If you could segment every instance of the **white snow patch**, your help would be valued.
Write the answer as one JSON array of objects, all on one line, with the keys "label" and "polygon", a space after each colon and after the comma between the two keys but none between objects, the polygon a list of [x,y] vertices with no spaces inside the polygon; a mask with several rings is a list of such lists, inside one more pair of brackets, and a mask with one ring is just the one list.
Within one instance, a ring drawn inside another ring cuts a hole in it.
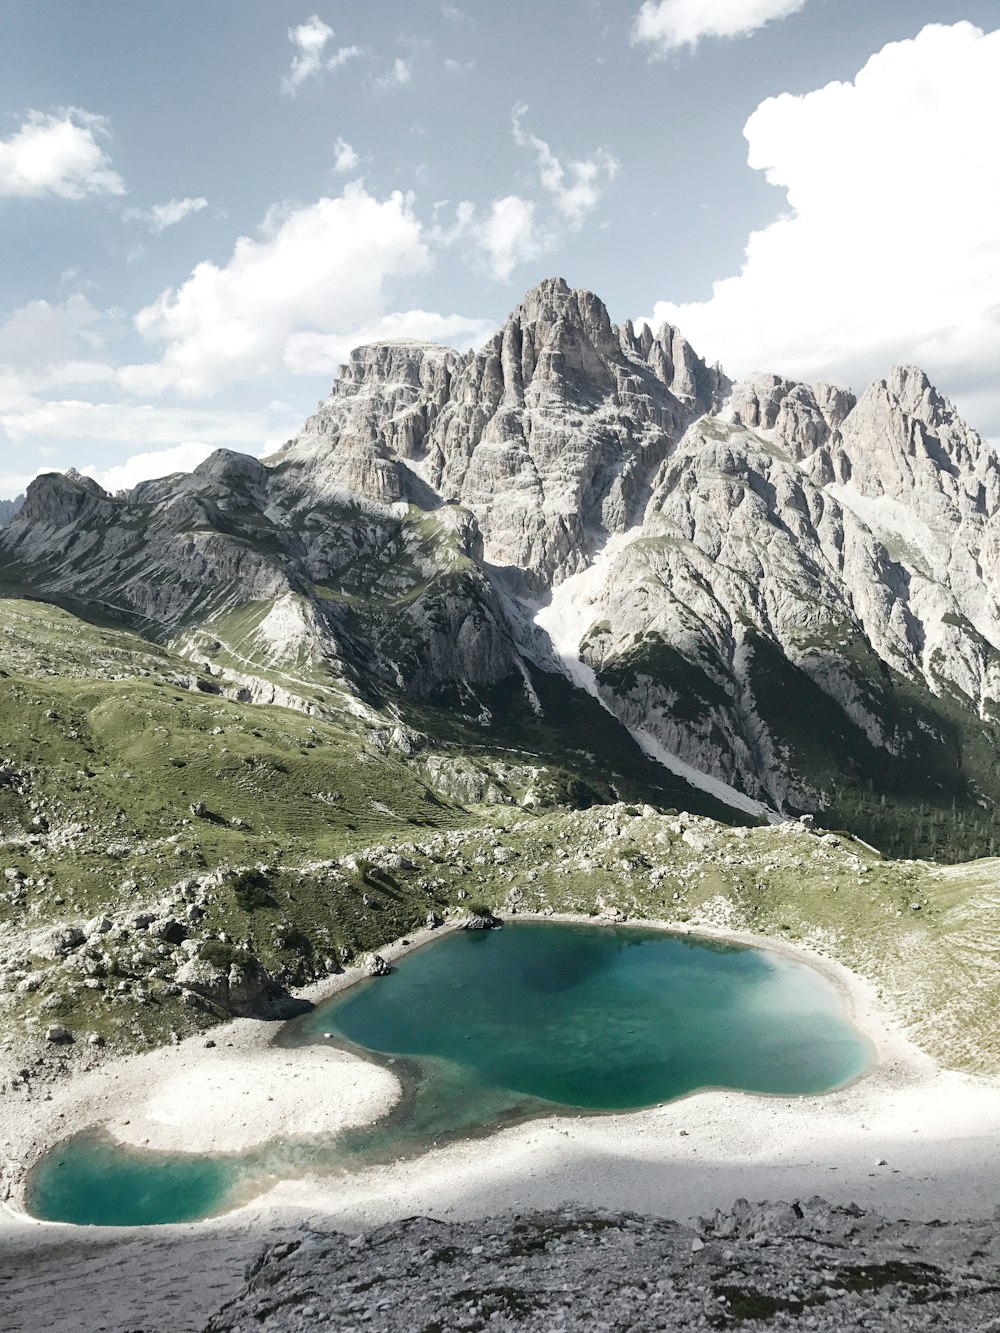
[{"label": "white snow patch", "polygon": [[[595,698],[605,710],[620,721],[600,694],[594,669],[580,659],[580,643],[595,621],[595,611],[611,568],[623,550],[643,535],[641,524],[624,532],[612,535],[588,568],[566,579],[553,590],[549,604],[535,613],[533,623],[548,637],[557,663],[572,682]],[[642,727],[626,727],[644,753],[695,788],[744,813],[774,821],[779,818],[769,807],[681,760]]]},{"label": "white snow patch", "polygon": [[781,822],[783,818],[764,804],[686,763],[667,749],[651,734],[639,727],[628,727],[629,731],[644,753],[696,788],[710,794],[723,803],[750,815],[767,819],[773,823]]},{"label": "white snow patch", "polygon": [[559,664],[574,683],[599,699],[594,670],[580,660],[579,651],[581,641],[594,622],[595,610],[611,569],[621,552],[641,535],[643,529],[638,525],[622,533],[613,534],[588,568],[566,579],[553,590],[549,604],[538,611],[532,622],[547,635]]}]

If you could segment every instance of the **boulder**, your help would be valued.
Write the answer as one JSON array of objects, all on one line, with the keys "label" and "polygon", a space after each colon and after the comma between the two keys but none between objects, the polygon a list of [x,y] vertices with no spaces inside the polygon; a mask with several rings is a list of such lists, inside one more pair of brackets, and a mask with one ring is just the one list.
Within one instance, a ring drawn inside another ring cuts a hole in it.
[{"label": "boulder", "polygon": [[467,930],[486,930],[498,927],[502,924],[489,908],[476,911],[471,911],[460,921],[460,929]]},{"label": "boulder", "polygon": [[226,967],[217,965],[199,957],[191,957],[176,971],[175,980],[188,994],[207,1001],[228,1013],[238,1016],[266,1016],[284,999],[284,992],[254,956],[248,955]]},{"label": "boulder", "polygon": [[376,953],[373,953],[368,955],[365,961],[365,966],[366,970],[371,977],[388,975],[391,970],[389,963],[380,955]]},{"label": "boulder", "polygon": [[77,927],[69,926],[55,927],[43,939],[40,943],[38,951],[41,956],[52,959],[63,957],[85,943],[87,938],[83,931]]},{"label": "boulder", "polygon": [[188,937],[189,931],[188,926],[175,918],[165,918],[153,922],[149,928],[149,932],[166,944],[176,946],[181,944]]}]

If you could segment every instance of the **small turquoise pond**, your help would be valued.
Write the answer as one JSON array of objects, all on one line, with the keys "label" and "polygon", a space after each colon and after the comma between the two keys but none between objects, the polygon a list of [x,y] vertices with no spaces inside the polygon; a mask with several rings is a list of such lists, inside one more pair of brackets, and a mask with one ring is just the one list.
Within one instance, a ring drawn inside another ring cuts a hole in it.
[{"label": "small turquoise pond", "polygon": [[850,1023],[835,987],[814,969],[771,952],[642,928],[516,922],[498,931],[452,933],[402,959],[388,977],[364,981],[283,1028],[278,1040],[288,1047],[322,1040],[327,1032],[348,1048],[394,1067],[406,1090],[400,1105],[383,1121],[330,1139],[265,1146],[245,1155],[213,1158],[127,1151],[94,1133],[76,1136],[40,1162],[29,1180],[28,1207],[38,1217],[84,1223],[129,1225],[190,1220],[226,1210],[281,1178],[310,1171],[340,1172],[418,1152],[445,1138],[486,1132],[514,1120],[564,1110],[602,1112],[640,1108],[715,1086],[783,1096],[818,1094],[843,1086],[865,1072],[872,1060],[871,1045]]}]

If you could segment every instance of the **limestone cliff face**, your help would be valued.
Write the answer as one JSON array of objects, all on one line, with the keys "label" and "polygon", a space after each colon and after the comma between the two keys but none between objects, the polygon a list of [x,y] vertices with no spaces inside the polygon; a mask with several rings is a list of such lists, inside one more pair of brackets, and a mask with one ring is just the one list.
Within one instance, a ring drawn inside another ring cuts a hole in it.
[{"label": "limestone cliff face", "polygon": [[464,361],[455,351],[432,344],[403,340],[357,348],[341,371],[333,394],[306,423],[301,433],[276,456],[277,469],[289,478],[288,493],[308,503],[314,495],[350,494],[389,504],[410,498],[430,499],[417,474],[409,471],[405,463],[423,457],[430,428],[449,399],[456,370]]},{"label": "limestone cliff face", "polygon": [[648,478],[692,420],[717,406],[728,383],[718,370],[707,368],[677,331],[665,325],[657,335],[613,326],[604,305],[589,292],[573,291],[559,278],[536,287],[481,352],[462,358],[444,348],[412,343],[373,346],[356,351],[327,402],[278,458],[282,467],[306,468],[318,489],[346,489],[378,501],[457,502],[473,511],[483,535],[486,560],[526,571],[543,587],[581,569],[610,533],[626,529],[644,504]]},{"label": "limestone cliff face", "polygon": [[927,735],[940,741],[952,724],[915,716],[904,694],[990,723],[1000,711],[1000,468],[995,454],[916,368],[898,366],[857,400],[847,389],[757,373],[734,385],[698,357],[676,328],[616,327],[595,295],[552,278],[532,290],[481,352],[467,353],[406,340],[359,348],[301,434],[264,462],[220,450],[190,475],[167,477],[113,498],[77,474],[40,478],[0,540],[0,570],[10,584],[95,604],[164,637],[224,635],[260,606],[253,634],[261,654],[323,663],[357,690],[370,678],[422,697],[494,684],[531,661],[568,670],[628,726],[695,770],[777,808],[822,808],[827,778],[801,759],[814,743],[795,719],[820,712],[843,765],[861,751],[906,762]]},{"label": "limestone cliff face", "polygon": [[[876,747],[894,749],[900,745],[870,679],[885,660],[902,667],[911,661],[906,612],[893,594],[893,573],[884,551],[854,515],[810,482],[791,457],[753,432],[712,418],[694,424],[657,476],[641,527],[610,569],[594,613],[598,630],[587,639],[584,653],[613,691],[630,675],[629,720],[644,706],[647,726],[673,753],[770,803],[809,808],[816,796],[794,782],[780,738],[770,733],[755,688],[756,671],[768,646],[815,682]],[[862,670],[853,659],[859,648],[863,654]]]},{"label": "limestone cliff face", "polygon": [[995,716],[1000,698],[1000,629],[997,581],[998,467],[995,454],[916,369],[897,366],[857,402],[845,391],[756,375],[735,386],[720,414],[695,422],[660,469],[641,525],[608,572],[583,654],[600,672],[605,693],[632,723],[643,713],[643,725],[680,757],[773,804],[819,805],[820,793],[788,779],[795,763],[762,709],[760,672],[773,649],[828,696],[874,748],[899,756],[913,739],[886,700],[886,667],[986,717]]},{"label": "limestone cliff face", "polygon": [[990,711],[1000,697],[997,652],[1000,642],[1000,468],[996,454],[915,367],[899,366],[871,386],[829,447],[829,467],[835,477],[829,488],[881,540],[905,574],[905,597],[914,619],[913,658],[933,688],[956,688],[982,711]]}]

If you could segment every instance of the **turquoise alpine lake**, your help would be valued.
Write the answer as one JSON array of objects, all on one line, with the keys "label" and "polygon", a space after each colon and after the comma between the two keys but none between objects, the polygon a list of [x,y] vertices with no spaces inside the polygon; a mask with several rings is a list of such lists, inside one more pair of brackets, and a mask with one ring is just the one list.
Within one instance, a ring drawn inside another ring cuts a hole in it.
[{"label": "turquoise alpine lake", "polygon": [[787,1096],[825,1093],[853,1081],[871,1066],[872,1045],[850,1022],[835,986],[817,971],[782,954],[648,928],[524,922],[493,930],[453,932],[404,957],[387,977],[367,979],[282,1027],[277,1040],[290,1047],[334,1038],[342,1046],[394,1068],[405,1093],[390,1115],[371,1125],[327,1138],[267,1144],[246,1154],[214,1157],[132,1151],[93,1131],[73,1137],[42,1160],[28,1178],[27,1207],[37,1217],[91,1224],[124,1225],[187,1221],[233,1208],[278,1180],[307,1172],[346,1172],[371,1163],[412,1156],[447,1138],[480,1135],[516,1120],[557,1112],[619,1112],[669,1101],[700,1089],[721,1088]]}]

